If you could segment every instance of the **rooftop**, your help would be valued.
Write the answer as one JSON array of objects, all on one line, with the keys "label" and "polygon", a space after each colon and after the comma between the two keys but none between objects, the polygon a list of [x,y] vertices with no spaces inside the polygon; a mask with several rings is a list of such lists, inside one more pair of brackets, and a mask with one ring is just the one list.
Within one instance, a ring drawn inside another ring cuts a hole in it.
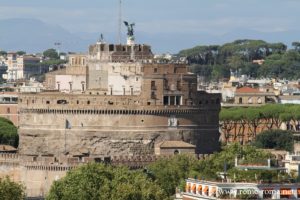
[{"label": "rooftop", "polygon": [[196,146],[182,141],[164,141],[160,143],[159,142],[157,146],[159,146],[161,148],[196,148]]},{"label": "rooftop", "polygon": [[262,93],[257,89],[249,87],[241,87],[243,88],[238,88],[236,91],[236,93]]}]

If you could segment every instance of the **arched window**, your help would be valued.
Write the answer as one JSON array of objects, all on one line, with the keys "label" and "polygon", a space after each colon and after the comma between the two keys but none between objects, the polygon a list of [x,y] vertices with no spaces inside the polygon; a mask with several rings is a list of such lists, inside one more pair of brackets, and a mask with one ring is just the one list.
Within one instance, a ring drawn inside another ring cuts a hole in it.
[{"label": "arched window", "polygon": [[239,99],[239,104],[242,104],[243,102],[243,100],[241,96]]},{"label": "arched window", "polygon": [[174,151],[174,155],[176,155],[180,153],[178,152],[180,151],[176,150]]},{"label": "arched window", "polygon": [[248,100],[248,104],[252,104],[253,102],[253,101],[252,97],[249,97]]},{"label": "arched window", "polygon": [[258,98],[257,101],[258,104],[261,104],[262,102],[261,98]]}]

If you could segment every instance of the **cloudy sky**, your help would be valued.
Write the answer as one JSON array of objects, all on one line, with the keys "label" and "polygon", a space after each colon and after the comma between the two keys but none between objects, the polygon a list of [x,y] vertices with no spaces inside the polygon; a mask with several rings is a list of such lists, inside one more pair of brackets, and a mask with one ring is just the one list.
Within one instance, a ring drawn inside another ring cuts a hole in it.
[{"label": "cloudy sky", "polygon": [[[290,32],[296,32],[300,31],[299,21],[300,17],[300,0],[150,0],[122,0],[122,15],[124,20],[136,23],[136,37],[151,42],[156,38],[160,42],[160,38],[157,37],[167,38],[170,43],[171,50],[175,51],[184,47],[184,41],[186,40],[186,46],[201,44],[225,42],[221,39],[225,34],[234,33],[238,40],[246,36],[244,32],[253,31],[258,39],[269,39],[265,38],[268,33],[272,34]],[[60,26],[72,33],[80,33],[86,37],[90,34],[101,33],[109,34],[109,39],[113,42],[117,40],[118,20],[118,0],[7,0],[0,0],[0,20],[11,18],[22,18],[39,19],[46,23]],[[165,47],[159,45],[155,48],[165,50]],[[123,33],[125,33],[125,28],[123,27]],[[287,33],[286,37],[291,37]],[[178,47],[175,45],[178,41]]]}]

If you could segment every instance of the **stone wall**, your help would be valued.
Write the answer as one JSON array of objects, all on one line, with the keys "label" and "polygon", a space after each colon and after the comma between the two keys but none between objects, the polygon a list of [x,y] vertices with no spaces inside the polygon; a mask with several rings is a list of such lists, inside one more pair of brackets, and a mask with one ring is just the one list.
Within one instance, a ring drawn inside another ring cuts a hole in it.
[{"label": "stone wall", "polygon": [[[209,153],[214,151],[217,147],[219,137],[218,128],[214,123],[215,116],[211,114],[207,114],[197,111],[185,113],[181,113],[177,110],[166,112],[162,111],[159,115],[159,110],[150,114],[150,110],[148,114],[139,114],[135,111],[122,114],[117,111],[111,111],[110,114],[105,111],[95,111],[95,113],[90,111],[80,114],[73,114],[65,112],[51,113],[43,113],[42,109],[37,113],[23,113],[21,119],[20,132],[20,144],[19,149],[22,154],[59,154],[64,153],[66,144],[66,151],[73,155],[78,154],[78,149],[86,149],[90,155],[125,155],[154,154],[154,143],[166,140],[182,140],[193,143],[197,146],[196,153]],[[177,127],[170,127],[168,121],[170,116],[176,117],[178,122]],[[65,129],[66,119],[71,125],[71,129]],[[207,123],[203,124],[200,121],[207,118]]]}]

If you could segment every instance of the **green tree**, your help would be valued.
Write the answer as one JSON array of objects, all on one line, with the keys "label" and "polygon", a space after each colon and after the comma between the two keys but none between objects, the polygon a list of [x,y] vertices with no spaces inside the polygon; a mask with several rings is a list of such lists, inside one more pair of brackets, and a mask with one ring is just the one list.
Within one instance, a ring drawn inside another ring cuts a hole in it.
[{"label": "green tree", "polygon": [[7,52],[5,51],[0,51],[0,56],[6,56],[7,54]]},{"label": "green tree", "polygon": [[257,134],[257,130],[259,126],[262,122],[263,121],[261,121],[263,117],[261,111],[260,113],[260,109],[256,108],[251,108],[251,107],[244,110],[245,123],[246,122],[248,126],[248,138],[255,138]]},{"label": "green tree", "polygon": [[25,197],[25,193],[24,191],[25,189],[23,185],[13,182],[7,177],[5,178],[0,178],[0,196],[1,200],[23,200]]},{"label": "green tree", "polygon": [[56,50],[54,49],[49,49],[45,51],[44,50],[43,55],[47,58],[55,60],[60,58],[59,57],[59,56]]},{"label": "green tree", "polygon": [[5,118],[0,117],[0,144],[4,144],[11,145],[15,147],[19,146],[18,145],[18,140],[19,140],[18,136],[17,129],[11,121]]},{"label": "green tree", "polygon": [[292,45],[296,51],[300,51],[300,42],[296,41],[291,43],[293,44]]},{"label": "green tree", "polygon": [[27,53],[24,51],[17,51],[16,54],[20,56],[25,55]]},{"label": "green tree", "polygon": [[253,145],[259,148],[279,149],[280,150],[293,151],[293,135],[291,132],[282,130],[270,130],[263,132],[258,135],[253,143]]},{"label": "green tree", "polygon": [[173,195],[175,192],[175,188],[179,186],[181,181],[187,179],[185,178],[197,176],[199,168],[197,164],[199,162],[193,157],[192,157],[184,155],[178,155],[171,158],[163,158],[153,163],[148,166],[148,171],[149,169],[151,174],[152,174],[155,181],[164,191],[169,196]]},{"label": "green tree", "polygon": [[101,199],[106,200],[154,200],[167,199],[166,194],[161,190],[157,184],[156,184],[141,171],[131,171],[124,167],[116,167],[108,166],[103,164],[91,163],[70,171],[64,179],[54,182],[46,199],[51,200],[97,200]]}]

